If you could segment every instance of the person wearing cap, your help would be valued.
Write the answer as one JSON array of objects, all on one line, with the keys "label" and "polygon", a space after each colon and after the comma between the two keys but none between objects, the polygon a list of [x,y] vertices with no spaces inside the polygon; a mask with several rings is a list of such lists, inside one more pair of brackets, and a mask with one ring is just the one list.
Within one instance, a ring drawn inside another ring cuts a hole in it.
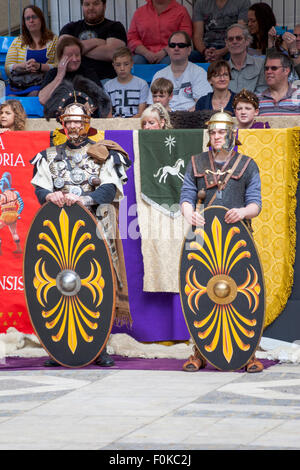
[{"label": "person wearing cap", "polygon": [[[222,110],[212,115],[208,123],[209,143],[209,150],[200,154],[193,156],[187,167],[181,191],[180,204],[182,213],[188,223],[194,226],[205,226],[205,218],[196,209],[198,190],[205,190],[204,207],[214,204],[228,208],[225,217],[225,222],[231,224],[243,220],[251,228],[251,219],[257,216],[261,209],[261,185],[258,167],[254,160],[235,151],[235,147],[239,144],[236,138],[236,132],[233,117]],[[193,372],[205,367],[206,361],[194,345],[194,353],[183,365],[184,371]],[[259,372],[263,370],[263,365],[253,355],[246,367],[247,372]],[[230,177],[225,184],[226,175],[232,170],[234,178]],[[211,178],[207,178],[207,174],[211,175]]]},{"label": "person wearing cap", "polygon": [[[112,204],[117,205],[123,197],[123,186],[127,180],[126,172],[131,164],[127,154],[117,143],[106,140],[95,142],[89,138],[90,120],[93,109],[93,104],[89,97],[83,93],[77,94],[73,92],[62,98],[61,105],[56,102],[58,117],[63,127],[66,138],[65,142],[59,145],[53,146],[37,154],[31,162],[34,166],[34,173],[32,181],[38,201],[42,204],[49,201],[61,207],[65,205],[70,206],[78,202],[85,206],[100,222],[110,249],[117,280],[116,305],[116,323],[119,325],[132,323],[129,308],[126,273],[122,248],[116,236],[111,229],[117,227],[116,215],[115,211],[111,211]],[[114,366],[114,362],[104,349],[96,361],[98,365],[106,367]],[[59,365],[51,359],[46,361],[45,365],[52,366]]]}]

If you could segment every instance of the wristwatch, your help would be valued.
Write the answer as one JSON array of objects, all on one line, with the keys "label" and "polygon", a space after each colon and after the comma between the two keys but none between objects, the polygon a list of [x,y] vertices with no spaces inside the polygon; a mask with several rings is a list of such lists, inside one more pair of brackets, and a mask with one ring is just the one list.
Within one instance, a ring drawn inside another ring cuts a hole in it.
[{"label": "wristwatch", "polygon": [[297,51],[289,54],[291,58],[295,59],[299,57],[300,55],[300,53]]}]

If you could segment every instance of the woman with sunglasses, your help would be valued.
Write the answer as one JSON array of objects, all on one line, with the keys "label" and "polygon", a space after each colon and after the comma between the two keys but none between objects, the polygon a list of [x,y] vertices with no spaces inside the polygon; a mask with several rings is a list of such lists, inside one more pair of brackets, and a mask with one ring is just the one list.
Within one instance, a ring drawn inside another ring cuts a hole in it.
[{"label": "woman with sunglasses", "polygon": [[[12,79],[11,84],[6,94],[29,96],[36,96],[40,88],[39,84],[30,84],[29,75],[37,72],[41,73],[40,77],[40,83],[42,82],[43,74],[55,66],[55,61],[56,49],[58,37],[46,27],[45,19],[42,10],[34,5],[29,5],[24,8],[22,18],[22,34],[13,41],[7,53],[5,65],[6,74]],[[28,75],[27,80],[23,80],[24,83],[20,89],[13,86],[13,75]],[[38,83],[39,79],[36,75],[36,83]]]},{"label": "woman with sunglasses", "polygon": [[221,59],[210,64],[207,71],[207,79],[211,86],[213,91],[202,97],[197,101],[195,109],[196,111],[205,110],[213,110],[218,111],[222,109],[233,114],[233,103],[234,93],[228,89],[231,78],[231,71],[228,62]]}]

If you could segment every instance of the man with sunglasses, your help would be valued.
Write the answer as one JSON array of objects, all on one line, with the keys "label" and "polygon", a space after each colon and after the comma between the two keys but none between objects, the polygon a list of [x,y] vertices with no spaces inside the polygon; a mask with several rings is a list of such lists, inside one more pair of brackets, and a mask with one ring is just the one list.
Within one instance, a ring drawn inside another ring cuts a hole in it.
[{"label": "man with sunglasses", "polygon": [[292,66],[290,58],[288,56],[277,51],[272,51],[267,55],[264,68],[266,81],[268,88],[258,95],[259,101],[259,113],[267,116],[274,115],[300,115],[300,89],[291,84],[288,79]]},{"label": "man with sunglasses", "polygon": [[[174,87],[173,92],[173,96],[169,104],[172,111],[181,111],[183,110],[194,111],[196,102],[200,97],[205,95],[213,90],[207,80],[206,73],[204,69],[193,63],[188,60],[191,50],[191,37],[184,31],[176,31],[170,36],[167,49],[168,54],[170,58],[170,65],[158,71],[154,76],[152,82],[158,78],[162,77],[171,81]],[[151,91],[148,96],[147,104],[153,104]]]},{"label": "man with sunglasses", "polygon": [[261,57],[255,57],[248,54],[247,49],[251,42],[252,38],[247,28],[243,25],[237,23],[232,25],[227,29],[226,38],[226,44],[230,54],[229,63],[232,77],[228,88],[234,93],[238,93],[244,88],[255,93],[258,93],[264,90],[267,86],[265,80],[263,67],[264,63],[264,59]]}]

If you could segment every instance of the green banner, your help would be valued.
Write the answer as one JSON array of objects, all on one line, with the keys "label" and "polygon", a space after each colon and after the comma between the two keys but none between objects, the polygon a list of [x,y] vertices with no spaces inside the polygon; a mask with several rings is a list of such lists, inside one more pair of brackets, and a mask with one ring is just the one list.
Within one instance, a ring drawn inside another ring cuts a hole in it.
[{"label": "green banner", "polygon": [[156,131],[143,130],[139,131],[139,143],[141,178],[141,188],[142,198],[147,202],[163,212],[168,214],[173,217],[179,215],[179,201],[181,188],[187,165],[192,155],[203,152],[203,129],[172,129],[170,130],[154,130]]}]

